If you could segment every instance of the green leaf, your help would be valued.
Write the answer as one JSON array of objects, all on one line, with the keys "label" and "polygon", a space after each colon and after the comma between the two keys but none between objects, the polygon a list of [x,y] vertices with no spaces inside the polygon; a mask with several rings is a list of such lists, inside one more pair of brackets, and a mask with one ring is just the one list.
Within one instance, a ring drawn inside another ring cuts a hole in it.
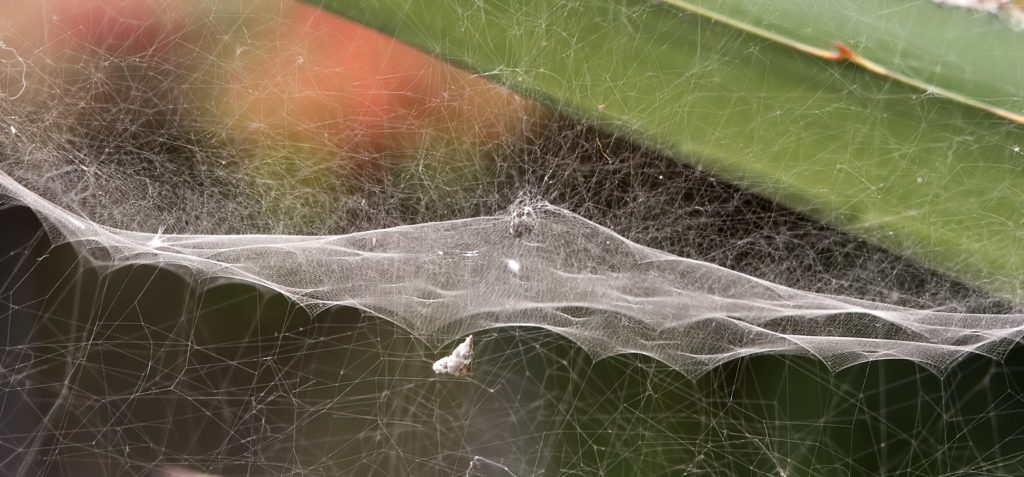
[{"label": "green leaf", "polygon": [[[879,74],[892,77],[930,92],[978,107],[1020,122],[1024,122],[1024,52],[1024,32],[1020,31],[1024,8],[1012,3],[1005,3],[1000,17],[998,7],[989,13],[967,8],[945,7],[929,0],[790,0],[782,2],[763,2],[744,0],[663,0],[665,4],[701,14],[821,57],[855,61]],[[850,59],[837,45],[848,48],[854,55]]]},{"label": "green leaf", "polygon": [[[525,0],[521,2],[397,0],[366,2],[328,0],[323,6],[606,128],[625,133],[756,192],[881,243],[987,289],[1019,301],[1024,298],[1024,211],[1024,153],[1024,126],[977,107],[934,94],[852,64],[820,58],[729,24],[667,5],[640,0]],[[972,68],[996,63],[1007,79],[981,73],[995,84],[1019,89],[1024,82],[1024,61],[1013,55],[985,61],[968,60]],[[969,94],[1006,99],[1005,107],[1018,108],[1021,97],[983,90]],[[898,27],[911,31],[935,26],[930,16],[919,26],[913,14]],[[898,38],[889,38],[890,51],[899,53],[893,61],[906,65]],[[844,11],[804,14],[805,21],[833,14],[840,24]],[[943,15],[965,16],[962,11],[923,3]],[[967,41],[958,34],[934,48],[953,50],[952,41]],[[862,32],[860,38],[886,34],[880,25]],[[954,61],[944,68],[954,78],[964,76]],[[1001,31],[1007,27],[994,18],[984,32]],[[866,44],[840,36],[853,47],[873,52]],[[976,25],[967,31],[989,41]]]}]

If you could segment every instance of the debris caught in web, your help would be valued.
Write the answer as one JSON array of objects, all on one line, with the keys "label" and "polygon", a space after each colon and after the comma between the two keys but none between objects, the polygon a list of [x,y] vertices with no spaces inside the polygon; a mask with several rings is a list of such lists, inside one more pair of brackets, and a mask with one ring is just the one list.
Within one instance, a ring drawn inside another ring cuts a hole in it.
[{"label": "debris caught in web", "polygon": [[472,369],[473,349],[472,334],[465,339],[465,341],[458,345],[452,353],[434,362],[433,369],[437,374],[449,374],[455,376],[465,376],[471,373]]}]

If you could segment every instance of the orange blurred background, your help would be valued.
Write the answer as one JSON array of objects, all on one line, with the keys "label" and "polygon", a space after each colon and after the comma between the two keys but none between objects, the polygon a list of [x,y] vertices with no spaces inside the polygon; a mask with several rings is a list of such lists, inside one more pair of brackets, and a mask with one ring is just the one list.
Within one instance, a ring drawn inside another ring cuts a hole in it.
[{"label": "orange blurred background", "polygon": [[[199,104],[212,128],[226,128],[242,142],[287,142],[323,148],[350,156],[387,155],[439,143],[457,142],[461,148],[483,149],[505,138],[516,138],[533,126],[543,107],[479,77],[450,66],[385,35],[310,6],[290,1],[219,2],[211,0],[47,0],[40,2],[3,1],[0,37],[10,49],[4,54],[7,90],[15,88],[14,59],[25,60],[39,79],[66,76],[66,64],[82,59],[157,62],[176,74],[167,81],[188,81],[197,93],[189,100]],[[38,86],[30,73],[26,101],[36,101],[42,106],[60,101],[60,88]]]}]

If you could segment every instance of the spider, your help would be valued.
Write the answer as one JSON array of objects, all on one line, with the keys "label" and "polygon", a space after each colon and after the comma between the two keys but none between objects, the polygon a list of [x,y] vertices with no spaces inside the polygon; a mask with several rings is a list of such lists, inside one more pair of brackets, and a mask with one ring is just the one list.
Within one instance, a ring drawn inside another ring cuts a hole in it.
[{"label": "spider", "polygon": [[511,236],[515,238],[520,238],[531,233],[535,228],[537,217],[534,209],[530,206],[523,206],[513,212],[510,219],[508,231]]}]

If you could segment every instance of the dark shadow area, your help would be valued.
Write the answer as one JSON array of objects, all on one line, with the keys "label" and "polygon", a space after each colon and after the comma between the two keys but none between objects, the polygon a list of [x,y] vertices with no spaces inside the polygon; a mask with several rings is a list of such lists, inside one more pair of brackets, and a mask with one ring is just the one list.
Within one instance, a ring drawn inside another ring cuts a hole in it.
[{"label": "dark shadow area", "polygon": [[505,327],[477,333],[473,374],[466,379],[435,375],[429,367],[447,349],[435,350],[388,321],[348,308],[330,308],[313,316],[272,291],[245,283],[199,280],[186,270],[143,265],[100,270],[82,260],[71,245],[52,247],[32,213],[24,208],[6,207],[0,213],[5,225],[2,300],[4,390],[0,415],[3,473],[31,475],[146,475],[177,468],[226,475],[652,475],[1018,475],[1024,471],[1024,387],[1024,347],[1015,344],[1002,361],[969,354],[941,377],[905,359],[873,361],[832,373],[813,356],[757,355],[731,361],[693,381],[649,357],[626,354],[595,360],[567,338],[533,327]]}]

